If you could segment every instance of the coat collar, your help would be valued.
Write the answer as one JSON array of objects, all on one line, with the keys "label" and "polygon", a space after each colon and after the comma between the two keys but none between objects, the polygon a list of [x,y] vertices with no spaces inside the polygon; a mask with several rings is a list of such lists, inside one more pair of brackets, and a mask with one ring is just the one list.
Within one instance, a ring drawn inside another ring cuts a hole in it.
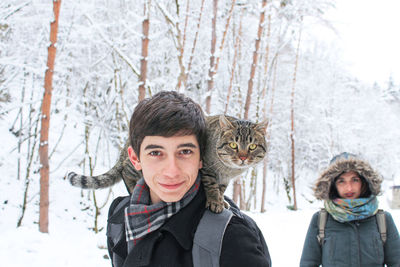
[{"label": "coat collar", "polygon": [[173,216],[161,227],[161,231],[165,231],[171,233],[176,239],[179,243],[184,249],[188,250],[192,247],[193,239],[198,224],[205,210],[205,194],[203,186],[201,185],[198,193],[194,199],[184,208],[179,212]]},{"label": "coat collar", "polygon": [[123,266],[144,266],[149,265],[151,258],[155,242],[160,238],[162,238],[163,233],[168,232],[174,237],[183,249],[187,250],[191,249],[195,232],[198,224],[205,210],[205,193],[203,185],[201,184],[198,192],[190,203],[176,214],[169,218],[166,223],[154,232],[149,234],[142,240],[139,243],[132,252],[126,255],[127,248],[124,221],[124,208],[122,208],[107,220],[109,223],[118,224],[122,224],[123,228],[123,234],[120,240],[112,250],[115,253],[122,256],[127,256]]}]

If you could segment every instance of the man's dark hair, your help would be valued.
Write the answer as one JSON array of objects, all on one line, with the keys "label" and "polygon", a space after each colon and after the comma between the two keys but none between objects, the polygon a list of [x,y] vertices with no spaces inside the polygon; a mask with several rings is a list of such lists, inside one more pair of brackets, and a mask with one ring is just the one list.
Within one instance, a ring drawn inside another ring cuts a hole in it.
[{"label": "man's dark hair", "polygon": [[131,145],[134,151],[140,156],[140,147],[145,136],[161,136],[165,137],[189,135],[194,134],[199,144],[201,159],[203,156],[206,143],[206,124],[204,114],[200,106],[191,99],[182,94],[172,91],[163,91],[156,94],[152,98],[147,98],[139,102],[134,111],[130,120],[129,136]]},{"label": "man's dark hair", "polygon": [[[362,183],[361,189],[361,193],[359,197],[360,198],[366,198],[370,197],[372,193],[369,187],[369,185],[365,178],[363,176],[359,175],[360,178]],[[337,176],[331,184],[330,190],[329,193],[329,199],[334,200],[332,199],[340,198],[339,194],[336,187],[336,180],[341,176]]]}]

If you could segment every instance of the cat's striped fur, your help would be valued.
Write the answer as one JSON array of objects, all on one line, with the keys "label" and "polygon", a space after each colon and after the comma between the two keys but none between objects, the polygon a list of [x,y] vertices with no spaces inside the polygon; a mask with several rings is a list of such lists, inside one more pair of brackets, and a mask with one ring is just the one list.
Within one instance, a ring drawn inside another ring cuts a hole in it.
[{"label": "cat's striped fur", "polygon": [[[267,146],[265,136],[268,123],[264,121],[260,123],[255,123],[248,121],[240,120],[230,116],[217,115],[206,117],[207,127],[207,144],[203,160],[203,168],[201,169],[202,179],[205,188],[207,200],[207,207],[214,212],[221,212],[224,206],[223,194],[230,180],[238,176],[244,172],[250,167],[260,162],[266,156]],[[95,189],[109,187],[123,179],[130,194],[136,183],[141,177],[141,173],[134,168],[128,157],[127,153],[128,141],[122,150],[119,159],[113,168],[104,174],[97,176],[89,176],[79,175],[73,172],[69,173],[67,176],[72,185],[83,188],[90,188]]]}]

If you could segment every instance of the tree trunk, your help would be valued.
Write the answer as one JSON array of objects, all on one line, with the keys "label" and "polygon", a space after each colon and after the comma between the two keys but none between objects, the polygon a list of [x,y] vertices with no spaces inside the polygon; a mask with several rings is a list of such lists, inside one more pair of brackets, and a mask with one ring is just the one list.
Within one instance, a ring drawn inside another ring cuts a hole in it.
[{"label": "tree trunk", "polygon": [[[268,79],[267,79],[269,68],[269,47],[271,24],[271,15],[269,15],[268,18],[267,39],[265,60],[264,71],[265,80],[263,89],[262,94],[264,101],[263,110],[263,114],[265,120],[267,118],[266,109],[266,92],[268,85]],[[265,204],[266,195],[267,181],[268,159],[268,153],[263,162],[263,173],[262,188],[261,207],[260,212],[264,213],[266,211]],[[270,121],[273,115],[274,92],[275,88],[273,84],[271,92],[271,99],[269,117]],[[271,131],[271,126],[267,131],[267,135],[266,137],[267,141],[268,146],[270,142]],[[271,121],[268,125],[270,126]]]},{"label": "tree trunk", "polygon": [[147,73],[147,63],[149,40],[149,29],[150,23],[149,19],[150,9],[150,1],[149,1],[144,4],[144,14],[145,18],[142,23],[142,34],[143,32],[142,39],[141,57],[140,66],[140,72],[139,93],[139,101],[140,101],[145,98],[146,85]]},{"label": "tree trunk", "polygon": [[187,0],[186,9],[185,20],[183,36],[183,43],[182,45],[184,49],[186,42],[186,37],[188,21],[190,9],[190,0]]},{"label": "tree trunk", "polygon": [[[180,73],[178,77],[177,91],[180,92],[184,91],[186,89],[185,82],[187,80],[186,76],[187,76],[186,70],[184,64],[184,60],[183,60],[185,48],[186,38],[186,33],[188,22],[190,6],[190,0],[187,0],[186,7],[185,21],[184,26],[183,33],[182,35],[180,30],[179,23],[178,21],[176,24],[176,28],[178,33],[177,40],[179,48],[179,52],[178,59],[180,69]],[[176,1],[178,17],[179,17],[179,7],[178,1]],[[181,89],[182,85],[184,86],[183,90]],[[178,19],[179,22],[179,18]]]},{"label": "tree trunk", "polygon": [[213,0],[213,8],[212,29],[211,48],[210,65],[208,75],[208,87],[207,91],[208,91],[206,99],[206,113],[210,115],[211,105],[211,92],[213,88],[214,80],[213,82],[213,77],[215,73],[215,60],[216,40],[216,24],[218,5],[218,0]]},{"label": "tree trunk", "polygon": [[254,79],[258,61],[258,56],[261,39],[265,17],[266,8],[267,0],[263,0],[262,2],[262,6],[260,16],[258,28],[257,37],[255,41],[255,49],[253,53],[253,62],[251,66],[250,76],[248,84],[248,88],[246,100],[244,110],[244,119],[248,119],[249,108],[250,108],[251,97],[253,89]]},{"label": "tree trunk", "polygon": [[[271,124],[274,112],[273,108],[274,106],[274,96],[276,84],[276,73],[278,62],[278,56],[280,55],[276,55],[276,60],[274,66],[271,93],[271,98],[269,116],[269,122],[266,137],[267,142],[268,146],[270,144],[271,136],[271,128],[272,130]],[[268,153],[265,159],[264,158],[263,175],[263,182],[262,195],[261,212],[265,212],[266,211],[265,206],[265,200],[266,188],[267,184],[266,182],[268,162],[269,158],[268,157]]]},{"label": "tree trunk", "polygon": [[233,200],[237,205],[239,202],[240,197],[241,199],[241,181],[240,177],[234,180],[233,189]]},{"label": "tree trunk", "polygon": [[[240,22],[238,32],[237,38],[235,42],[235,53],[234,57],[237,58],[241,59],[242,58],[241,54],[241,50],[242,30],[242,26],[243,10],[242,10],[240,18]],[[239,178],[235,179],[233,186],[233,193],[232,197],[233,201],[237,204],[239,204],[238,200],[241,199],[241,189],[240,176]],[[236,65],[236,61],[234,61],[234,68],[237,65],[239,74],[239,77],[241,72],[240,64],[237,64]],[[231,81],[233,81],[234,76],[234,71],[232,71],[232,74]],[[228,97],[230,94],[230,92],[228,92]],[[242,103],[240,103],[240,106],[242,106]]]},{"label": "tree trunk", "polygon": [[295,145],[294,130],[295,132],[294,123],[294,105],[295,89],[297,72],[299,56],[299,49],[301,40],[302,26],[300,26],[299,38],[297,47],[295,63],[295,66],[293,78],[293,82],[291,96],[291,131],[290,135],[291,143],[291,171],[292,169],[291,178],[293,194],[293,210],[297,210],[296,190],[295,185]]},{"label": "tree trunk", "polygon": [[[169,14],[166,13],[163,7],[162,7],[156,2],[164,16],[167,22],[170,26],[171,27],[169,31],[170,31],[171,35],[174,40],[174,43],[177,50],[177,56],[180,72],[178,76],[178,81],[176,87],[176,91],[180,92],[184,91],[185,87],[182,91],[182,85],[185,85],[186,76],[186,72],[184,64],[184,50],[185,32],[183,35],[180,26],[179,21],[180,13],[179,9],[180,10],[178,1],[175,1],[176,5],[177,15],[178,18],[176,22],[171,18]],[[187,23],[188,14],[186,17],[186,21]]]},{"label": "tree trunk", "polygon": [[225,25],[225,29],[223,33],[222,39],[220,44],[219,49],[218,57],[216,59],[214,75],[218,70],[219,62],[221,57],[224,46],[225,41],[227,33],[229,28],[230,22],[233,12],[234,7],[236,2],[236,0],[233,0],[229,11],[227,20]]},{"label": "tree trunk", "polygon": [[190,73],[193,59],[196,46],[199,32],[200,28],[202,13],[203,13],[204,5],[205,0],[202,0],[201,5],[200,12],[197,24],[196,31],[194,39],[193,44],[191,51],[190,57],[187,69],[187,75],[185,76],[185,80],[184,85],[186,89],[187,86],[187,82],[189,78]]},{"label": "tree trunk", "polygon": [[242,27],[242,23],[243,11],[241,11],[239,26],[238,33],[235,39],[234,50],[234,54],[232,66],[231,75],[228,90],[227,94],[227,98],[225,107],[225,111],[224,113],[225,115],[228,111],[229,104],[232,91],[234,76],[235,78],[235,72],[237,64],[237,59],[238,57],[241,38]]},{"label": "tree trunk", "polygon": [[[262,6],[258,28],[257,37],[255,43],[255,49],[253,53],[253,62],[251,66],[250,76],[248,84],[248,88],[246,100],[244,108],[244,119],[248,119],[248,115],[250,107],[252,91],[253,89],[253,81],[254,79],[257,66],[259,49],[260,45],[261,37],[263,30],[263,25],[265,17],[265,9],[267,2],[267,0],[263,0],[262,2]],[[234,187],[240,187],[240,183],[236,183],[235,182]],[[234,192],[239,192],[242,190],[238,189],[234,189]],[[244,203],[240,203],[240,207],[244,207]],[[234,198],[235,200],[235,195]]]},{"label": "tree trunk", "polygon": [[[35,155],[35,151],[37,143],[37,136],[40,118],[40,114],[37,114],[37,118],[34,122],[34,125],[32,121],[33,111],[32,103],[31,105],[30,103],[29,125],[29,129],[34,129],[32,136],[34,137],[31,145],[29,140],[27,147],[28,154],[27,152],[27,162],[25,178],[25,184],[23,200],[21,208],[21,215],[17,223],[17,227],[20,227],[22,225],[22,221],[24,217],[28,202],[28,194],[30,183],[31,166],[32,166],[33,159]],[[31,103],[33,102],[33,90],[32,92],[31,99]]]},{"label": "tree trunk", "polygon": [[48,233],[48,227],[49,189],[49,173],[48,150],[48,138],[50,119],[51,96],[52,92],[52,80],[54,69],[54,65],[56,53],[56,47],[58,27],[58,22],[61,0],[53,0],[54,21],[51,22],[50,27],[50,40],[51,44],[48,48],[47,69],[45,73],[45,82],[44,87],[45,91],[44,93],[41,111],[42,115],[41,122],[41,127],[39,151],[40,161],[41,166],[40,171],[40,200],[39,223],[39,231],[43,233]]},{"label": "tree trunk", "polygon": [[268,154],[267,156],[263,162],[263,173],[262,188],[261,205],[260,212],[263,213],[266,211],[265,205],[266,193],[266,179],[267,175],[268,161]]}]

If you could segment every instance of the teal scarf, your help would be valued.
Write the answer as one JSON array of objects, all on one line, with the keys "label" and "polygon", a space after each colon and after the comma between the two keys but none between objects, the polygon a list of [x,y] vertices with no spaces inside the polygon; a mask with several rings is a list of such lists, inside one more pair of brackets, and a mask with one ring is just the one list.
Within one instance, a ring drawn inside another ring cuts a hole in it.
[{"label": "teal scarf", "polygon": [[325,208],[332,217],[336,220],[340,222],[347,222],[351,221],[360,220],[373,216],[377,213],[378,209],[378,201],[376,196],[372,195],[368,198],[348,199],[339,198],[332,200],[327,200],[324,204]]}]

